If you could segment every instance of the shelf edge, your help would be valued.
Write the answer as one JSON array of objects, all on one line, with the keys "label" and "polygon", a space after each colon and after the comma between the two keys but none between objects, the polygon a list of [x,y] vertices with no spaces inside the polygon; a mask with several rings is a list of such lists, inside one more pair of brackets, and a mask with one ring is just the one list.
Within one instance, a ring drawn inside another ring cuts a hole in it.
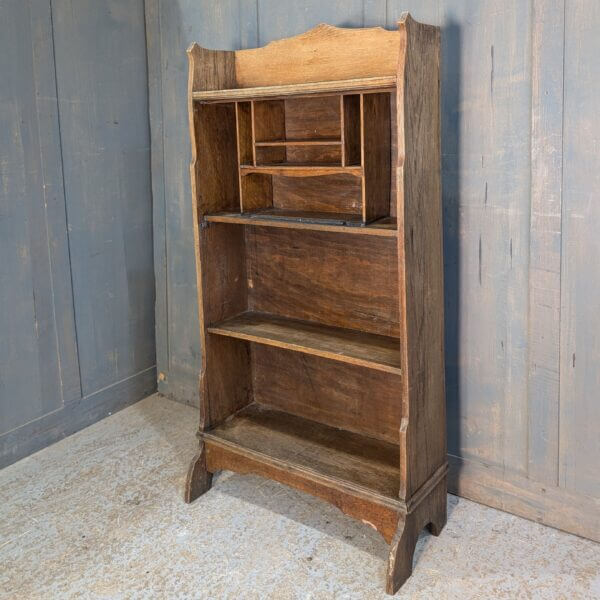
[{"label": "shelf edge", "polygon": [[193,100],[205,102],[219,102],[251,100],[255,99],[320,94],[331,94],[347,92],[373,91],[390,92],[396,90],[397,80],[395,75],[390,76],[372,77],[355,79],[313,82],[306,83],[272,86],[265,86],[250,88],[242,88],[196,91],[192,93]]},{"label": "shelf edge", "polygon": [[316,356],[323,358],[389,373],[396,375],[401,375],[401,368],[356,357],[346,355],[302,345],[288,342],[284,342],[260,336],[238,332],[227,329],[223,329],[217,325],[207,327],[207,331],[212,334],[227,337],[234,338],[292,351]]}]

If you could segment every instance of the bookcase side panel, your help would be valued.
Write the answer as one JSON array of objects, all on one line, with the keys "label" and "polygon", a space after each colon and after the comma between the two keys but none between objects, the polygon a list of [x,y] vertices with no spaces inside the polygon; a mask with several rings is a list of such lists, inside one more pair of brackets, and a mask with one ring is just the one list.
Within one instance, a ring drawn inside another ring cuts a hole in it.
[{"label": "bookcase side panel", "polygon": [[193,91],[235,87],[233,52],[207,50],[195,44],[189,50],[188,106],[192,157],[190,168],[193,214],[194,250],[195,254],[201,343],[202,347],[201,367],[199,379],[200,397],[200,430],[206,430],[252,400],[249,345],[240,341],[216,339],[206,334],[206,328],[211,322],[244,311],[248,303],[245,282],[245,258],[243,233],[233,226],[206,226],[203,217],[206,213],[239,208],[239,184],[237,158],[236,112],[234,104],[203,105],[192,100]]},{"label": "bookcase side panel", "polygon": [[402,36],[399,68],[397,106],[398,141],[397,189],[398,193],[400,298],[403,386],[403,421],[400,434],[401,452],[401,497],[408,500],[446,461],[445,389],[444,374],[443,271],[441,208],[440,100],[439,66],[440,28],[416,23],[409,16],[399,24]]}]

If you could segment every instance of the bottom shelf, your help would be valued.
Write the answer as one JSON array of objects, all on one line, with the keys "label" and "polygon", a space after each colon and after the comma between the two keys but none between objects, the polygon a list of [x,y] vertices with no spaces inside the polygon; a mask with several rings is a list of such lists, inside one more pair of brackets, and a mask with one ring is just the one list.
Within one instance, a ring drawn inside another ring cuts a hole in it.
[{"label": "bottom shelf", "polygon": [[[314,488],[332,486],[348,494],[366,494],[371,499],[391,506],[398,502],[399,482],[399,447],[393,444],[355,433],[328,426],[261,405],[251,404],[214,429],[202,435],[207,445],[208,468],[211,469],[211,446],[223,447],[239,455],[239,465],[217,464],[217,468],[228,468],[242,472],[255,472],[284,482],[322,497],[326,496]],[[276,478],[272,471],[278,469],[310,482],[309,486],[294,484],[282,476]],[[253,468],[243,467],[247,458],[252,461]]]}]

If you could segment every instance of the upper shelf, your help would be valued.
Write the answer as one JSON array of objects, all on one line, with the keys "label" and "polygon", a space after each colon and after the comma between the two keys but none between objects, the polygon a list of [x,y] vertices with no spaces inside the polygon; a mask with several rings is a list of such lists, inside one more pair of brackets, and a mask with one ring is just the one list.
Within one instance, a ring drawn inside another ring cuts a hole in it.
[{"label": "upper shelf", "polygon": [[274,98],[300,95],[347,93],[354,93],[362,91],[394,91],[396,87],[396,76],[383,76],[354,79],[270,86],[219,90],[195,91],[192,95],[193,99],[203,102],[226,102],[267,98]]}]

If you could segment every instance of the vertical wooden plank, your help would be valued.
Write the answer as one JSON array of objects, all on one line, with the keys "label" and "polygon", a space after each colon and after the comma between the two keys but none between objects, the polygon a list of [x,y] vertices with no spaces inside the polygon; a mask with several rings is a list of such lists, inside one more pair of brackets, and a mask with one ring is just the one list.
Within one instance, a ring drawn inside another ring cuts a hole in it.
[{"label": "vertical wooden plank", "polygon": [[444,363],[443,266],[442,243],[440,97],[440,29],[416,22],[406,13],[399,23],[402,32],[398,73],[397,110],[398,161],[394,166],[397,179],[397,191],[400,327],[402,378],[402,422],[399,433],[400,451],[400,498],[407,500],[446,462],[445,378]]},{"label": "vertical wooden plank", "polygon": [[600,254],[600,205],[598,201],[600,190],[600,170],[598,166],[598,140],[600,136],[600,125],[598,121],[598,97],[600,93],[600,39],[597,32],[600,25],[600,4],[592,0],[567,4],[565,18],[563,165],[562,228],[562,244],[560,406],[560,444],[559,483],[570,491],[596,498],[600,497],[600,481],[598,465],[600,454],[600,436],[597,431],[600,420],[600,403],[598,397],[600,386],[600,311],[600,278],[598,274],[598,258]]},{"label": "vertical wooden plank", "polygon": [[[36,103],[36,59],[34,47],[40,42],[34,38],[41,33],[33,30],[29,5],[18,0],[11,0],[0,5],[0,20],[12,26],[4,28],[0,40],[0,70],[2,82],[0,86],[0,256],[0,327],[2,342],[0,346],[0,435],[60,408],[62,404],[50,268],[49,244],[46,219],[38,107]],[[44,31],[46,45],[51,43],[50,29]]]},{"label": "vertical wooden plank", "polygon": [[152,221],[144,13],[143,0],[112,2],[54,0],[52,7],[64,174],[76,322],[83,396],[87,396],[117,382],[131,377],[154,366],[154,287],[152,249]]},{"label": "vertical wooden plank", "polygon": [[39,134],[45,217],[48,234],[48,245],[53,309],[56,332],[56,342],[59,359],[60,384],[63,403],[75,402],[81,398],[81,387],[74,313],[64,189],[62,170],[62,159],[54,60],[54,46],[50,3],[46,0],[32,0],[30,9],[33,43],[33,61]]},{"label": "vertical wooden plank", "polygon": [[531,479],[551,485],[558,485],[559,382],[561,231],[562,161],[564,16],[565,0],[534,0],[532,20],[532,119],[531,158],[531,197],[529,271],[529,326],[528,393],[529,407],[528,430],[528,474]]},{"label": "vertical wooden plank", "polygon": [[444,5],[442,39],[443,72],[442,91],[442,131],[446,321],[446,356],[447,360],[449,453],[499,467],[509,478],[511,473],[526,473],[528,464],[527,439],[527,346],[530,156],[530,6],[519,2],[465,4],[459,0],[448,0]]},{"label": "vertical wooden plank", "polygon": [[150,130],[151,158],[152,217],[153,221],[153,251],[155,286],[155,335],[158,390],[164,393],[168,371],[169,357],[168,300],[166,216],[165,172],[162,79],[160,0],[145,0],[144,4],[145,10],[146,40],[148,71],[148,99]]}]

